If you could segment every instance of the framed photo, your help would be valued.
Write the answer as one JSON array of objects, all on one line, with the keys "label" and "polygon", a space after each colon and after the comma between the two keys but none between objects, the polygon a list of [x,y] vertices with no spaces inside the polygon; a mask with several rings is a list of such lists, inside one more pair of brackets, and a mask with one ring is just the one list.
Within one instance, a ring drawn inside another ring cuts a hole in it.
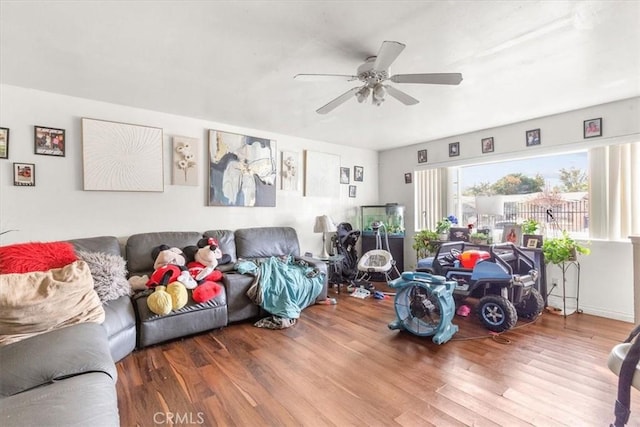
[{"label": "framed photo", "polygon": [[65,155],[65,130],[38,126],[34,126],[34,153],[41,155],[48,155],[64,157]]},{"label": "framed photo", "polygon": [[350,185],[349,188],[349,197],[351,198],[355,198],[356,196],[356,186],[354,185]]},{"label": "framed photo", "polygon": [[427,161],[427,150],[425,149],[418,151],[418,163],[426,163]]},{"label": "framed photo", "polygon": [[405,184],[409,184],[412,183],[412,174],[409,172],[404,174]]},{"label": "framed photo", "polygon": [[459,156],[460,153],[459,148],[459,142],[449,143],[449,157],[452,157]]},{"label": "framed photo", "polygon": [[469,235],[470,233],[468,228],[464,227],[452,227],[449,231],[449,240],[452,241],[465,241],[465,242],[469,241]]},{"label": "framed photo", "polygon": [[530,130],[526,131],[526,146],[530,146],[539,145],[541,144],[541,136],[540,129],[532,129],[534,130]]},{"label": "framed photo", "polygon": [[340,183],[343,184],[349,184],[350,182],[350,168],[346,167],[340,167]]},{"label": "framed photo", "polygon": [[17,163],[13,162],[13,168],[14,186],[35,186],[35,164],[29,163]]},{"label": "framed photo", "polygon": [[0,128],[0,159],[8,159],[9,151],[9,129],[7,128]]},{"label": "framed photo", "polygon": [[584,120],[584,138],[598,137],[602,136],[602,118],[598,118],[594,119]]},{"label": "framed photo", "polygon": [[508,224],[504,226],[504,229],[502,239],[503,242],[509,242],[514,244],[519,245],[522,240],[522,230],[520,225],[514,224]]},{"label": "framed photo", "polygon": [[359,166],[354,166],[354,173],[353,178],[354,176],[354,182],[363,182],[363,167]]},{"label": "framed photo", "polygon": [[490,138],[483,138],[481,141],[482,153],[489,153],[494,151],[494,141],[493,137],[488,137]]},{"label": "framed photo", "polygon": [[526,234],[524,235],[523,236],[523,247],[530,248],[541,248],[543,243],[543,236],[541,235],[534,235]]}]

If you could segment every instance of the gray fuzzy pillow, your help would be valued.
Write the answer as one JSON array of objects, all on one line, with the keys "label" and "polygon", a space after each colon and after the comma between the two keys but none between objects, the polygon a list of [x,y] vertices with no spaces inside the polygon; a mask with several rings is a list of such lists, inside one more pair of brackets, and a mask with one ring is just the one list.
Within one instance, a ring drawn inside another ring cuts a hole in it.
[{"label": "gray fuzzy pillow", "polygon": [[131,288],[127,278],[126,262],[121,256],[98,252],[77,251],[78,258],[87,263],[94,281],[94,288],[102,303],[127,295],[131,295]]}]

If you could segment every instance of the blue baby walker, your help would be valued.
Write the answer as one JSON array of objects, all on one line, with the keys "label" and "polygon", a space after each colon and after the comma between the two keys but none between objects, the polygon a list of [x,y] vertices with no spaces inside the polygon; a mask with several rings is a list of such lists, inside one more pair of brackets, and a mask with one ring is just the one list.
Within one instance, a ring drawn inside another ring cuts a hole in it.
[{"label": "blue baby walker", "polygon": [[444,277],[421,272],[403,272],[399,278],[389,282],[390,287],[397,289],[394,303],[397,319],[387,325],[391,330],[403,329],[419,336],[433,336],[432,341],[437,344],[442,344],[448,341],[459,329],[457,325],[452,324],[452,320],[455,313],[455,302],[453,298],[453,291],[456,286],[456,281],[447,281]]}]

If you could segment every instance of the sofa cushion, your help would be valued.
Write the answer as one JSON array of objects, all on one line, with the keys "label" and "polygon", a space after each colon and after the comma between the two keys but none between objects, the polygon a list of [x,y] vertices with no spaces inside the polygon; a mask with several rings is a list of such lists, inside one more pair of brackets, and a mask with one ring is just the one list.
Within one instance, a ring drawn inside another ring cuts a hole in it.
[{"label": "sofa cushion", "polygon": [[196,245],[202,234],[198,232],[150,232],[131,235],[127,240],[125,248],[128,272],[130,276],[137,275],[151,274],[153,271],[154,260],[151,255],[152,249],[162,244],[183,249],[185,246]]},{"label": "sofa cushion", "polygon": [[300,255],[299,242],[295,229],[290,227],[259,227],[251,228],[239,229],[235,231],[236,254],[238,258],[243,258],[247,259],[289,255],[296,256]]},{"label": "sofa cushion", "polygon": [[94,237],[69,240],[68,242],[72,244],[76,251],[99,252],[115,255],[122,255],[121,245],[118,239],[113,236],[100,236]]},{"label": "sofa cushion", "polygon": [[87,264],[80,260],[63,267],[43,272],[35,272],[19,274],[0,274],[0,345],[5,345],[41,333],[78,323],[87,322],[103,323],[104,319],[104,309],[93,287],[93,280]]},{"label": "sofa cushion", "polygon": [[92,372],[83,375],[54,382],[46,386],[33,389],[20,394],[0,399],[0,423],[3,427],[50,426],[81,427],[92,426],[116,426],[120,425],[115,382],[104,373]]},{"label": "sofa cushion", "polygon": [[94,283],[94,288],[102,303],[116,299],[122,296],[127,296],[131,294],[131,287],[127,279],[126,261],[119,254],[115,255],[102,252],[89,252],[81,250],[76,252],[80,259],[86,262],[89,267]]},{"label": "sofa cushion", "polygon": [[220,249],[223,254],[228,254],[231,258],[231,263],[235,263],[237,259],[235,239],[234,232],[230,230],[208,230],[203,233],[203,237],[207,238],[212,237],[216,239],[218,243]]},{"label": "sofa cushion", "polygon": [[98,323],[83,323],[42,334],[0,348],[0,358],[2,365],[0,372],[0,396],[9,396],[62,379],[91,372],[102,372],[106,374],[115,382],[117,372],[109,351],[106,332]]}]

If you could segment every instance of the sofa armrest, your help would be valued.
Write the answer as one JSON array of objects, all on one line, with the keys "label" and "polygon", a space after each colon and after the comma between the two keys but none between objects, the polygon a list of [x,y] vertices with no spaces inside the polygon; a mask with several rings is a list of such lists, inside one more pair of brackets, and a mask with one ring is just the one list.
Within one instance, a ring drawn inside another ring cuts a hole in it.
[{"label": "sofa armrest", "polygon": [[111,377],[115,382],[117,375],[116,367],[110,354],[106,332],[102,325],[97,323],[81,323],[34,336],[24,340],[0,347],[0,358],[2,365],[0,372],[0,396],[10,396],[58,380],[90,372],[102,372]]}]

